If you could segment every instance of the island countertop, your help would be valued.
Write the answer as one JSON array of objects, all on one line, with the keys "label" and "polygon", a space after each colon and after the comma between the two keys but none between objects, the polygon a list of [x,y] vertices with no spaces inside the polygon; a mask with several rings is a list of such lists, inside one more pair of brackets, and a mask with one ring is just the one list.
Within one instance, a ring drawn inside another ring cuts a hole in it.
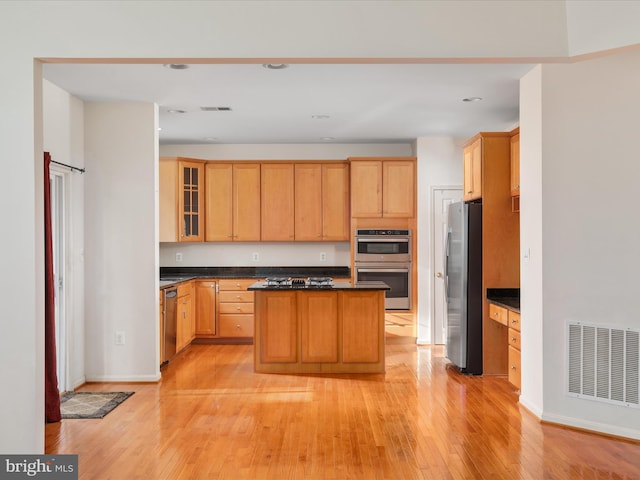
[{"label": "island countertop", "polygon": [[246,290],[253,291],[276,291],[291,290],[295,291],[300,290],[327,291],[338,291],[343,290],[355,291],[372,290],[389,290],[391,289],[386,283],[378,281],[360,282],[357,284],[353,284],[349,282],[335,282],[329,285],[309,285],[305,283],[304,285],[267,285],[267,282],[259,281],[249,286]]}]

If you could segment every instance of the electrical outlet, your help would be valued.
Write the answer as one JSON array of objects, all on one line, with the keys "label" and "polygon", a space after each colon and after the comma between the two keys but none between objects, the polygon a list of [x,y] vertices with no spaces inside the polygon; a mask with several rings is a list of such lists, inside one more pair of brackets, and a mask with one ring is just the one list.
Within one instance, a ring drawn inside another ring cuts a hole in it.
[{"label": "electrical outlet", "polygon": [[327,260],[327,257],[326,252],[320,252],[320,261],[324,261],[323,262]]},{"label": "electrical outlet", "polygon": [[177,252],[175,255],[175,258],[176,262],[182,262],[183,258],[182,254],[181,252]]},{"label": "electrical outlet", "polygon": [[257,252],[253,252],[252,255],[252,260],[255,262],[259,262],[259,253]]},{"label": "electrical outlet", "polygon": [[115,334],[115,344],[118,345],[124,345],[125,343],[125,332],[123,331],[116,331]]}]

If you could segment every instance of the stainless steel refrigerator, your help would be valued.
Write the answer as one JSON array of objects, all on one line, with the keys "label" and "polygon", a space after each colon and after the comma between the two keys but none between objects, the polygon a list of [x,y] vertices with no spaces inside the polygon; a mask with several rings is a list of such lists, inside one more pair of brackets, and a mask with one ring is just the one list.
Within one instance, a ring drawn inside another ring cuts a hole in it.
[{"label": "stainless steel refrigerator", "polygon": [[482,204],[458,202],[449,206],[445,267],[445,281],[447,301],[446,356],[463,373],[477,375],[481,375],[483,371],[482,335],[483,309],[482,277]]}]

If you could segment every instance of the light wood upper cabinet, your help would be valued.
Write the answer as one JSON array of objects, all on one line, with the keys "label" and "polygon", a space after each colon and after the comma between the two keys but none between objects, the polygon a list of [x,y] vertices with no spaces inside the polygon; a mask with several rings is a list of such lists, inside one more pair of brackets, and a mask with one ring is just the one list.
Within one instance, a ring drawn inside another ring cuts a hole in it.
[{"label": "light wood upper cabinet", "polygon": [[295,163],[295,241],[349,241],[349,175],[348,164],[341,162],[331,163]]},{"label": "light wood upper cabinet", "polygon": [[260,213],[261,209],[260,200],[260,181],[261,171],[259,163],[243,164],[234,164],[233,201],[234,235],[234,241],[260,241]]},{"label": "light wood upper cabinet", "polygon": [[201,242],[204,238],[204,163],[185,159],[179,159],[178,166],[178,196],[179,232],[178,242]]},{"label": "light wood upper cabinet", "polygon": [[237,163],[209,162],[206,166],[206,183],[207,187],[206,206],[206,241],[260,241],[260,163]]},{"label": "light wood upper cabinet", "polygon": [[362,160],[354,161],[352,160],[350,164],[351,172],[351,215],[354,217],[382,217],[382,161],[374,160]]},{"label": "light wood upper cabinet", "polygon": [[208,162],[205,168],[206,188],[206,230],[205,241],[233,241],[233,164],[228,163]]},{"label": "light wood upper cabinet", "polygon": [[175,157],[160,157],[159,163],[159,242],[178,242],[178,211],[177,198],[178,176],[178,159]]},{"label": "light wood upper cabinet", "polygon": [[415,186],[416,182],[415,165],[415,159],[359,159],[351,158],[350,162],[351,168],[351,216],[357,218],[377,217],[400,218],[411,218],[415,216]]},{"label": "light wood upper cabinet", "polygon": [[482,139],[478,138],[477,140],[465,147],[463,151],[464,159],[464,192],[463,197],[465,201],[478,199],[482,197]]},{"label": "light wood upper cabinet", "polygon": [[294,241],[294,163],[262,163],[261,168],[261,241]]},{"label": "light wood upper cabinet", "polygon": [[396,217],[409,218],[414,217],[415,201],[415,160],[405,161],[394,160],[394,161],[383,161],[383,217]]},{"label": "light wood upper cabinet", "polygon": [[348,164],[344,163],[336,164],[323,164],[322,169],[322,214],[323,222],[322,239],[326,241],[348,241],[350,237],[349,230],[350,217],[349,214],[349,169]]},{"label": "light wood upper cabinet", "polygon": [[511,137],[510,143],[511,177],[510,186],[511,184],[511,196],[520,196],[520,153],[519,132]]}]

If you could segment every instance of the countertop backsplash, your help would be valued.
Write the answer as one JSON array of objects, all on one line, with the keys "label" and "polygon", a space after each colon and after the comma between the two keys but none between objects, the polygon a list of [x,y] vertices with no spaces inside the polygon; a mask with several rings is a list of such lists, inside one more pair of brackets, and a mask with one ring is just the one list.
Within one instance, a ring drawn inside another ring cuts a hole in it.
[{"label": "countertop backsplash", "polygon": [[350,242],[218,242],[188,243],[160,243],[159,252],[160,267],[236,267],[291,266],[309,266],[328,267],[350,265]]}]

